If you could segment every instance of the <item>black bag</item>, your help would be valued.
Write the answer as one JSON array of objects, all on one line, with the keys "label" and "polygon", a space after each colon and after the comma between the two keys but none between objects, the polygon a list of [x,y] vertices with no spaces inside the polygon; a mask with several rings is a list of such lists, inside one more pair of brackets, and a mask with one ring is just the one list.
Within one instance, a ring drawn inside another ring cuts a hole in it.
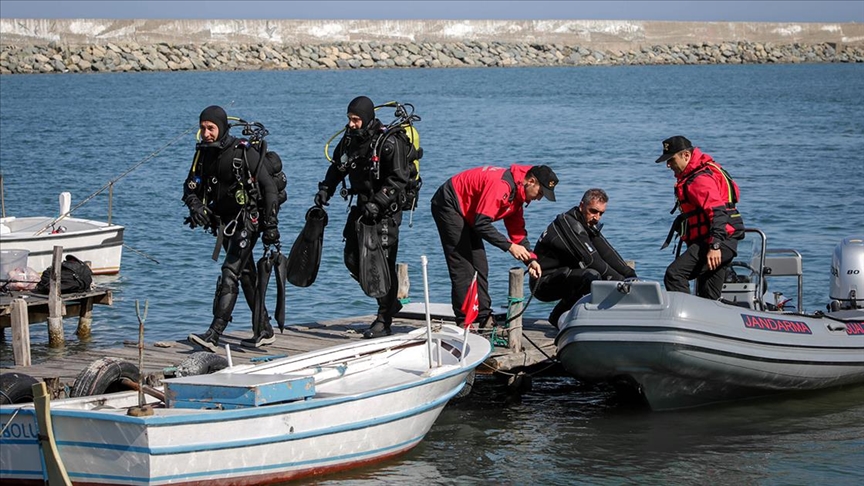
[{"label": "black bag", "polygon": [[[67,255],[65,259],[61,264],[60,286],[59,290],[61,294],[80,292],[84,292],[90,290],[92,283],[92,271],[87,265],[77,258],[72,255]],[[47,295],[49,291],[50,282],[53,271],[53,266],[43,271],[42,275],[33,292]]]}]

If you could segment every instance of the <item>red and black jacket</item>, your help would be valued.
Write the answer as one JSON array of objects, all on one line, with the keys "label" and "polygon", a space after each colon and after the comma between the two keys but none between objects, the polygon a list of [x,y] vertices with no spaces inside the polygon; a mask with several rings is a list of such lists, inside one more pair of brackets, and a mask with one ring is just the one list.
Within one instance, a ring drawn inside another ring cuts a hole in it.
[{"label": "red and black jacket", "polygon": [[[526,174],[531,167],[526,165],[512,165],[509,169],[487,166],[466,170],[452,177],[451,180],[460,211],[466,221],[479,233],[482,238],[506,252],[512,243],[524,246],[530,250],[530,243],[527,238],[523,210],[526,197],[523,184]],[[508,232],[509,239],[500,233],[491,223],[502,219]]]},{"label": "red and black jacket", "polygon": [[676,203],[675,209],[680,209],[681,214],[677,217],[663,247],[667,246],[672,237],[673,232],[678,232],[683,242],[689,243],[700,242],[710,244],[730,239],[742,239],[744,234],[744,222],[736,207],[740,195],[739,188],[726,171],[708,155],[701,152],[698,148],[694,148],[691,159],[686,168],[678,175],[675,187]]}]

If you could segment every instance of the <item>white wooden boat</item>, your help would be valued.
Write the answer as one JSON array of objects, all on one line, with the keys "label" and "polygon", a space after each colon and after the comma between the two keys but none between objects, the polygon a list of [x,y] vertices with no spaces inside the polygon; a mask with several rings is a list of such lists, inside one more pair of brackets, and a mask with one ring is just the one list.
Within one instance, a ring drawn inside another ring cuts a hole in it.
[{"label": "white wooden boat", "polygon": [[[360,466],[388,459],[410,450],[422,440],[446,404],[464,388],[468,377],[492,350],[487,339],[452,325],[441,325],[427,342],[427,329],[371,340],[364,340],[260,364],[229,367],[214,374],[167,379],[163,383],[165,402],[147,396],[153,416],[128,416],[127,410],[140,404],[137,391],[51,401],[50,406],[54,437],[61,460],[73,484],[177,484],[244,485],[273,483]],[[3,432],[0,438],[0,483],[5,484],[42,484],[47,477],[38,441],[38,428],[34,404],[0,405]]]},{"label": "white wooden boat", "polygon": [[[864,383],[864,302],[857,295],[864,287],[864,237],[845,238],[837,248],[832,266],[831,312],[806,314],[801,307],[802,269],[801,255],[793,250],[765,250],[764,235],[757,230],[750,230],[763,238],[753,259],[732,268],[746,268],[751,273],[724,285],[723,300],[714,301],[679,292],[667,292],[660,283],[648,281],[620,282],[597,281],[592,283],[592,291],[561,318],[561,330],[556,338],[558,357],[566,371],[584,381],[606,381],[640,394],[654,410],[670,410],[786,392],[813,390]],[[782,305],[768,304],[763,297],[766,276],[790,276],[798,279],[798,307],[791,312]]]},{"label": "white wooden boat", "polygon": [[[90,262],[93,275],[110,275],[119,273],[121,262],[124,226],[93,220],[69,217],[10,217],[0,218],[0,246],[6,250],[28,250],[27,266],[40,273],[51,265],[54,246],[63,246],[63,258],[70,253],[82,261]],[[69,213],[69,194],[64,192],[61,196],[61,215]]]}]

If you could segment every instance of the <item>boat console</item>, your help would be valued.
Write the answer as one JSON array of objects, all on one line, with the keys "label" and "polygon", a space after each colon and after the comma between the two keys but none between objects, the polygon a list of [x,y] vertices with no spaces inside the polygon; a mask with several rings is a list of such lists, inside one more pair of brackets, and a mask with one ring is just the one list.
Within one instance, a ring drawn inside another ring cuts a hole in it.
[{"label": "boat console", "polygon": [[784,305],[788,300],[779,292],[772,293],[773,298],[767,299],[767,277],[797,277],[797,312],[803,312],[803,267],[801,254],[793,249],[767,249],[766,236],[760,229],[748,228],[745,232],[745,238],[739,244],[739,255],[733,261],[722,291],[721,300],[734,305],[756,310],[782,310]]}]

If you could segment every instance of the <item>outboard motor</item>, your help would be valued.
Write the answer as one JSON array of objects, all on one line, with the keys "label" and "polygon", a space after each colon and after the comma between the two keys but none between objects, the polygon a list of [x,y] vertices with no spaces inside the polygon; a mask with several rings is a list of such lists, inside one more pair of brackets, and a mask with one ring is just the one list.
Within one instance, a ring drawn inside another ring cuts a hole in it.
[{"label": "outboard motor", "polygon": [[829,297],[831,300],[828,308],[832,311],[844,309],[857,309],[864,308],[864,263],[864,237],[846,237],[835,247],[832,260],[831,273],[831,285]]}]

